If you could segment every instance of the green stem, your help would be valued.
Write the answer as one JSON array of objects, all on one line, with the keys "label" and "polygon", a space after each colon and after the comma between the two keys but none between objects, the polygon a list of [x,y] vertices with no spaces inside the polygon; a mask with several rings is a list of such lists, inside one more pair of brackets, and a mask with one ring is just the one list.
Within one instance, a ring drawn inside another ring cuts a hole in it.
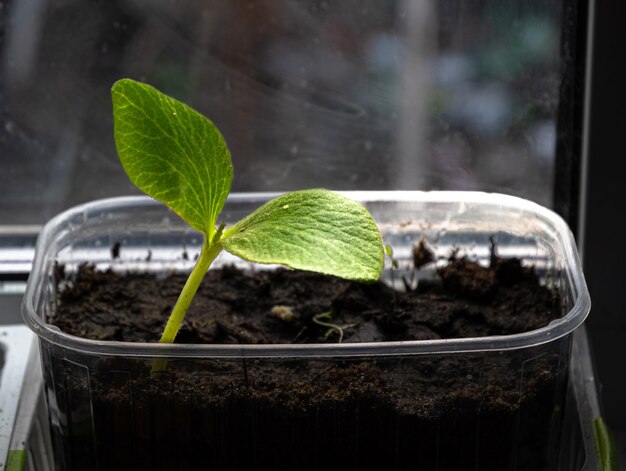
[{"label": "green stem", "polygon": [[162,343],[173,343],[183,320],[194,296],[210,265],[222,249],[221,245],[218,243],[211,246],[207,237],[205,237],[200,255],[182,290],[169,318],[160,341]]},{"label": "green stem", "polygon": [[[203,245],[198,259],[183,288],[171,313],[159,343],[173,343],[187,311],[198,288],[211,264],[223,248],[219,242],[211,243],[209,238],[205,236],[203,241]],[[168,361],[163,358],[158,358],[153,361],[152,373],[163,371]]]}]

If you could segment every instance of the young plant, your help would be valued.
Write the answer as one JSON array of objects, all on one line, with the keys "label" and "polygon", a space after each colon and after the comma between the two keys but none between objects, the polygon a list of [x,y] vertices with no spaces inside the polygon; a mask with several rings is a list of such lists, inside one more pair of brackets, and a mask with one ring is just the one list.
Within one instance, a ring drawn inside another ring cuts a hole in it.
[{"label": "young plant", "polygon": [[298,191],[282,195],[268,202],[229,228],[217,223],[230,189],[233,173],[230,154],[223,137],[212,122],[188,106],[160,92],[149,85],[123,78],[112,86],[115,141],[120,160],[130,180],[143,192],[168,206],[189,225],[203,234],[203,243],[200,255],[173,309],[161,338],[161,343],[172,343],[194,296],[208,268],[222,249],[249,261],[267,264],[281,264],[292,268],[316,272],[364,282],[373,282],[379,278],[383,265],[384,252],[381,238],[374,220],[363,206],[339,194],[321,189]]}]

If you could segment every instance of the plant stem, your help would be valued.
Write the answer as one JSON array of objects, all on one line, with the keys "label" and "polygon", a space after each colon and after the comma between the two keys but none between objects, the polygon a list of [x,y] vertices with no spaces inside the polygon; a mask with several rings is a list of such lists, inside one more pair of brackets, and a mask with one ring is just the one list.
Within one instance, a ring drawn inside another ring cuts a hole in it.
[{"label": "plant stem", "polygon": [[[170,315],[159,343],[173,343],[183,320],[194,296],[210,265],[221,251],[223,246],[218,242],[211,244],[210,238],[205,236],[203,240],[203,245],[198,259],[184,286]],[[164,370],[168,360],[162,358],[158,358],[153,361],[152,373]]]}]

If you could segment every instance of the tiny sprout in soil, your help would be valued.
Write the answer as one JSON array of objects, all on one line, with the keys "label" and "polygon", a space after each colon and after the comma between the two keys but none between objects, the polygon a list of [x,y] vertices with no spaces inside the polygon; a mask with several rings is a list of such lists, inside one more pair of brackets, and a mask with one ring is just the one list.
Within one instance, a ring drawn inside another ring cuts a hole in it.
[{"label": "tiny sprout in soil", "polygon": [[[213,122],[183,103],[164,94],[149,85],[128,79],[121,79],[112,86],[115,143],[121,163],[131,181],[143,192],[166,205],[192,227],[204,234],[201,253],[173,309],[160,340],[164,343],[172,343],[194,296],[208,268],[221,251],[225,250],[245,260],[267,264],[281,264],[291,268],[316,272],[362,282],[373,282],[379,279],[383,267],[384,251],[380,234],[372,217],[363,206],[339,194],[323,189],[302,190],[282,195],[268,202],[246,217],[228,228],[217,221],[230,191],[233,174],[230,154],[223,137]],[[153,372],[165,369],[165,361],[153,365]],[[341,339],[341,329],[333,325],[331,331],[337,331]],[[326,322],[320,316],[318,323]]]},{"label": "tiny sprout in soil", "polygon": [[331,322],[333,315],[333,311],[332,309],[316,315],[312,319],[314,323],[327,328],[327,330],[324,336],[324,339],[328,338],[331,334],[336,333],[338,336],[338,343],[341,343],[343,341],[344,333],[344,329],[352,328],[356,326],[356,324],[348,324],[340,326]]}]

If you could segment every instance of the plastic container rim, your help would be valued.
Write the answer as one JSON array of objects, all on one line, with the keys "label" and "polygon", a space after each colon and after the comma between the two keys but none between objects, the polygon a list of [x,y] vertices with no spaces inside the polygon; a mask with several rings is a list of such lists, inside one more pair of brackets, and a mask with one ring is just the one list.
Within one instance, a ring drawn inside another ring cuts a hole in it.
[{"label": "plastic container rim", "polygon": [[[268,357],[335,357],[412,355],[446,353],[462,353],[521,349],[541,345],[558,339],[569,334],[583,323],[591,308],[589,295],[572,233],[563,219],[551,210],[525,199],[496,193],[453,191],[342,191],[341,193],[358,201],[370,203],[384,202],[457,203],[482,204],[532,212],[553,228],[558,236],[557,241],[562,244],[567,263],[573,273],[572,282],[578,295],[573,307],[566,315],[541,328],[519,334],[455,339],[329,344],[268,344],[264,345],[182,344],[169,344],[90,340],[67,334],[48,324],[36,314],[33,302],[41,281],[35,284],[33,275],[45,267],[47,248],[44,244],[64,221],[85,213],[130,205],[135,206],[162,205],[147,196],[126,196],[97,200],[70,208],[51,219],[43,228],[37,240],[33,265],[22,304],[22,315],[25,322],[41,340],[82,353],[116,356],[185,358]],[[232,193],[228,198],[229,203],[261,203],[281,193]]]}]

